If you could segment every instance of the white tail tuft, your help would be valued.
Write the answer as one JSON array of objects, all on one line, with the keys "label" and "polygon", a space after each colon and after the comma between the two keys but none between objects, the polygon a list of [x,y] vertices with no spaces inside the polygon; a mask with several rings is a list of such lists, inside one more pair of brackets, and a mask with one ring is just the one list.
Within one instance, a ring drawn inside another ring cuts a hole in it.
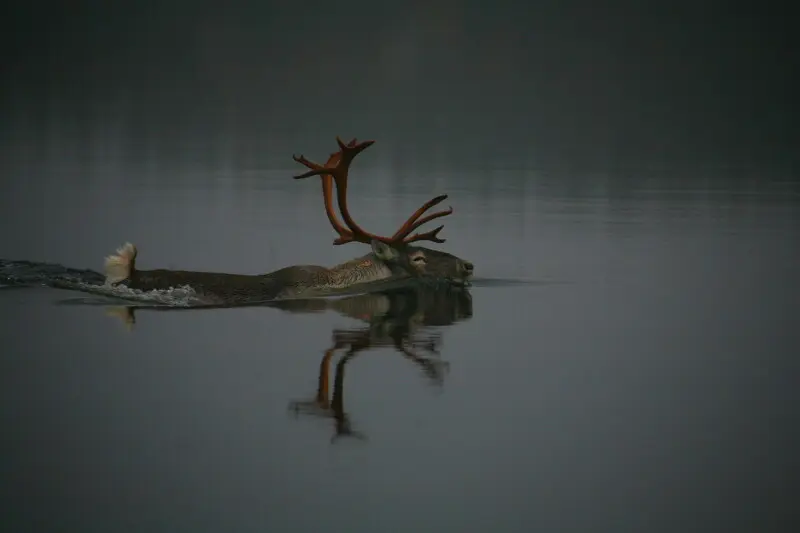
[{"label": "white tail tuft", "polygon": [[105,284],[111,284],[120,282],[129,278],[134,270],[135,266],[135,260],[137,253],[137,249],[133,244],[126,242],[123,246],[117,249],[116,255],[110,255],[105,258],[105,273],[106,277]]}]

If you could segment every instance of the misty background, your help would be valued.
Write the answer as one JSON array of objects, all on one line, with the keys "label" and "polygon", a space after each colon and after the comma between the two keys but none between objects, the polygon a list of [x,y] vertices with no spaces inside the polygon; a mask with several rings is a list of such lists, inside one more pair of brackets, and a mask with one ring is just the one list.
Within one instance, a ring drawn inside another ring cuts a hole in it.
[{"label": "misty background", "polygon": [[373,138],[389,147],[393,164],[404,167],[421,158],[445,167],[570,165],[579,168],[612,168],[638,163],[652,166],[680,163],[729,166],[768,163],[783,168],[796,160],[795,74],[789,12],[768,3],[535,1],[531,2],[423,1],[375,3],[357,0],[346,2],[288,1],[250,2],[69,2],[5,4],[3,16],[4,66],[1,98],[3,160],[38,160],[50,157],[97,160],[143,150],[160,161],[202,158],[209,165],[283,163],[291,169],[290,154],[303,150],[316,153],[331,144],[333,136]]}]

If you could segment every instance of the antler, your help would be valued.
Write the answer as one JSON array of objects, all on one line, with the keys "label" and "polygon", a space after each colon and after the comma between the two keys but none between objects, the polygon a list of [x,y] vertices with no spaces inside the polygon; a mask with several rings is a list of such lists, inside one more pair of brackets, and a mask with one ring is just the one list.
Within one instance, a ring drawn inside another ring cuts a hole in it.
[{"label": "antler", "polygon": [[[354,233],[340,223],[333,207],[332,193],[333,187],[333,177],[329,174],[321,174],[322,190],[326,214],[335,231],[339,234],[339,238],[334,241],[334,245],[339,245],[354,241]],[[342,152],[339,151],[331,154],[325,164],[325,168],[338,164],[341,158]],[[302,156],[293,156],[294,160],[312,169],[321,167],[309,161]],[[356,143],[355,137],[346,145],[349,147],[354,147]]]},{"label": "antler", "polygon": [[[331,154],[324,166],[310,161],[303,156],[293,156],[294,160],[311,169],[305,173],[294,177],[294,179],[302,179],[317,175],[321,176],[326,213],[330,222],[340,236],[333,244],[338,245],[353,241],[367,243],[374,239],[390,245],[405,245],[413,242],[425,240],[440,243],[446,242],[437,236],[443,225],[424,233],[417,233],[408,237],[411,233],[422,225],[434,219],[449,215],[453,212],[453,207],[421,217],[427,210],[446,199],[447,195],[438,196],[428,201],[410,216],[392,237],[384,237],[365,231],[352,219],[347,206],[347,184],[349,168],[355,156],[375,142],[366,141],[357,144],[355,139],[346,144],[337,136],[337,142],[341,151]],[[336,184],[338,205],[347,228],[343,227],[337,218],[332,205],[332,181]]]}]

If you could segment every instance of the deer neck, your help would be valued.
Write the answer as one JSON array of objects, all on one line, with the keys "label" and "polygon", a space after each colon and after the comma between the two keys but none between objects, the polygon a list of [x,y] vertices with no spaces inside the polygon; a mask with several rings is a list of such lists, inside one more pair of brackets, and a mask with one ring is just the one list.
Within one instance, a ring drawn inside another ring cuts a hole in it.
[{"label": "deer neck", "polygon": [[332,286],[349,286],[354,284],[385,280],[391,278],[395,275],[391,268],[371,253],[361,257],[348,261],[330,268],[328,272]]}]

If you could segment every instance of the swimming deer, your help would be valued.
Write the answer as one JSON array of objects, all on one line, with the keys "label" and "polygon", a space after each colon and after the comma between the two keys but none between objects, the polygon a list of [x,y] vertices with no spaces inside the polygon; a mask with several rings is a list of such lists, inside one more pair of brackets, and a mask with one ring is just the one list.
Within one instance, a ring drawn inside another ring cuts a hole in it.
[{"label": "swimming deer", "polygon": [[[446,199],[447,195],[438,196],[425,203],[389,238],[365,231],[352,218],[347,205],[347,189],[349,168],[354,158],[375,141],[357,143],[355,139],[346,144],[337,136],[339,151],[330,155],[324,166],[314,163],[302,156],[293,156],[293,160],[311,169],[293,179],[321,176],[325,211],[330,223],[339,236],[334,241],[334,246],[354,242],[371,245],[371,253],[329,268],[313,265],[298,265],[285,267],[270,273],[254,275],[176,270],[140,270],[136,268],[137,248],[129,242],[105,259],[105,283],[111,285],[122,284],[130,288],[146,291],[190,285],[204,303],[212,305],[232,305],[328,294],[367,286],[374,283],[415,277],[440,279],[455,285],[465,285],[474,273],[472,263],[445,252],[413,245],[418,241],[446,242],[437,236],[443,225],[428,232],[411,234],[418,228],[429,221],[452,214],[452,208],[421,216],[428,210]],[[332,196],[335,183],[338,206],[345,224],[339,222],[334,210]]]}]

